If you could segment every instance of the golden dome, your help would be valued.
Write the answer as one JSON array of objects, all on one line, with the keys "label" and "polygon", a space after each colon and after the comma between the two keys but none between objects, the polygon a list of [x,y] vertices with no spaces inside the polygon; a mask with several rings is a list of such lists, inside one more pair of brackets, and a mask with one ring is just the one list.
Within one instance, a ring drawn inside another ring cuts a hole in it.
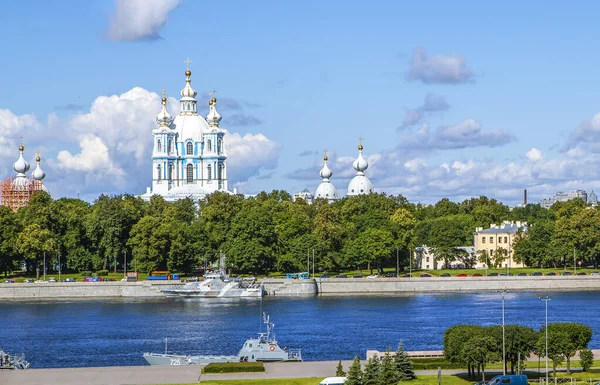
[{"label": "golden dome", "polygon": [[163,96],[162,98],[162,102],[164,105],[167,101],[167,100],[166,96]]},{"label": "golden dome", "polygon": [[22,144],[19,146],[19,151],[22,152],[23,152],[25,148],[24,147]]},{"label": "golden dome", "polygon": [[191,72],[188,68],[185,73],[185,74],[187,77],[191,76]]},{"label": "golden dome", "polygon": [[212,97],[210,101],[211,105],[212,103],[216,103],[217,101],[218,100],[214,97],[213,98]]},{"label": "golden dome", "polygon": [[38,155],[36,158],[36,162],[40,162],[41,161],[41,157]]},{"label": "golden dome", "polygon": [[358,147],[358,150],[361,151],[363,150],[363,146],[361,143]]},{"label": "golden dome", "polygon": [[328,158],[326,154],[323,159],[324,161],[328,161]]}]

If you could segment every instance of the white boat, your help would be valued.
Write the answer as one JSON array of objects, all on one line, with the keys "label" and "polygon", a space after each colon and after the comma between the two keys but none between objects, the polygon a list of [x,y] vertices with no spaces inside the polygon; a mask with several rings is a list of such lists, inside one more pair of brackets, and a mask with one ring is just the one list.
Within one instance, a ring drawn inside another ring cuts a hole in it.
[{"label": "white boat", "polygon": [[263,314],[263,320],[267,327],[267,331],[263,333],[259,333],[258,337],[247,339],[237,355],[187,355],[168,353],[166,339],[165,342],[165,353],[144,353],[142,357],[151,365],[169,365],[173,366],[186,365],[206,365],[210,363],[235,362],[268,362],[291,361],[302,361],[301,349],[289,349],[280,347],[274,333],[274,324],[270,322],[270,318],[265,314]]}]

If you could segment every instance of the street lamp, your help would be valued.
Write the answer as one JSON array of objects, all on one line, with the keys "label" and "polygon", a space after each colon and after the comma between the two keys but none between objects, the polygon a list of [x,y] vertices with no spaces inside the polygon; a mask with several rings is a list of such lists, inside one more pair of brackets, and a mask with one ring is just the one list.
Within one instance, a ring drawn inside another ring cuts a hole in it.
[{"label": "street lamp", "polygon": [[539,299],[545,302],[545,336],[546,350],[545,354],[546,366],[546,385],[548,385],[549,378],[548,357],[548,301],[551,301],[550,297],[546,296],[544,297],[539,297]]},{"label": "street lamp", "polygon": [[506,366],[505,339],[505,296],[506,290],[503,290],[499,292],[503,293],[502,294],[502,341],[503,363],[503,375],[506,375]]}]

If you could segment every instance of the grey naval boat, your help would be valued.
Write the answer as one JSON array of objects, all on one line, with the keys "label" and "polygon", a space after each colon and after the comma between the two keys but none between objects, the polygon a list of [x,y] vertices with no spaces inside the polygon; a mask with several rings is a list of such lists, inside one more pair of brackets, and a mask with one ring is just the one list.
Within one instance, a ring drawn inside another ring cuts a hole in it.
[{"label": "grey naval boat", "polygon": [[170,353],[167,352],[166,342],[165,345],[165,353],[144,353],[142,357],[151,365],[206,365],[210,363],[235,362],[258,362],[297,361],[302,361],[301,349],[289,349],[280,347],[274,333],[274,324],[270,322],[270,317],[263,313],[263,320],[266,325],[267,332],[258,333],[258,337],[246,340],[237,355],[185,355]]},{"label": "grey naval boat", "polygon": [[203,281],[193,282],[186,283],[183,287],[162,289],[161,292],[170,297],[263,297],[264,290],[261,284],[255,282],[255,280],[246,280],[238,278],[232,279],[226,274],[225,261],[225,255],[220,258],[220,270],[217,272],[205,274]]},{"label": "grey naval boat", "polygon": [[30,364],[24,359],[24,355],[11,355],[7,353],[0,349],[0,370],[15,370],[28,369]]}]

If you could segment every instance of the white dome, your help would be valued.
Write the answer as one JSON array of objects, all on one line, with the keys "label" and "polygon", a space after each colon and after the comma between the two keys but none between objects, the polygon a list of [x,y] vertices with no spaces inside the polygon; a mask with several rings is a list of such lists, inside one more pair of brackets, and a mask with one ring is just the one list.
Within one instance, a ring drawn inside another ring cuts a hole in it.
[{"label": "white dome", "polygon": [[332,171],[328,168],[327,164],[327,160],[326,159],[323,167],[320,172],[320,176],[323,178],[328,179],[332,176]]},{"label": "white dome", "polygon": [[172,116],[169,113],[166,107],[166,105],[167,99],[164,95],[161,101],[162,107],[161,112],[158,113],[156,117],[156,121],[161,127],[164,126],[170,126],[170,125],[173,120]]},{"label": "white dome", "polygon": [[322,198],[330,200],[337,200],[338,196],[337,191],[335,187],[331,182],[327,181],[322,181],[324,182],[320,183],[316,190],[315,197],[316,198]]},{"label": "white dome", "polygon": [[373,192],[373,187],[369,179],[364,175],[356,175],[349,183],[347,195],[350,196],[368,194]]},{"label": "white dome", "polygon": [[29,171],[30,167],[29,163],[24,160],[23,153],[24,148],[22,145],[20,148],[20,154],[18,159],[13,165],[15,172],[23,174]]},{"label": "white dome", "polygon": [[12,180],[11,186],[16,189],[20,190],[24,190],[25,189],[29,186],[30,182],[25,176],[24,174],[19,173],[13,181]]},{"label": "white dome", "polygon": [[189,98],[193,99],[197,96],[197,92],[192,88],[191,83],[191,71],[188,69],[185,74],[186,74],[186,83],[185,87],[181,90],[180,94],[182,98]]},{"label": "white dome", "polygon": [[208,131],[209,129],[208,123],[206,121],[202,116],[195,114],[197,115],[180,115],[176,116],[173,122],[174,125],[179,137],[178,141],[183,142],[189,139],[195,142],[201,142],[203,133]]},{"label": "white dome", "polygon": [[34,179],[40,181],[44,179],[46,175],[44,171],[41,169],[40,164],[41,158],[38,156],[36,159],[37,165],[35,170],[33,171],[32,176]]},{"label": "white dome", "polygon": [[217,126],[217,128],[219,124],[222,119],[221,115],[218,112],[216,108],[216,104],[217,100],[214,97],[210,100],[209,105],[209,112],[206,118],[207,121],[210,126]]},{"label": "white dome", "polygon": [[361,151],[360,149],[358,158],[353,162],[353,168],[357,171],[362,172],[360,171],[365,171],[368,167],[368,163],[364,158],[362,155],[362,149]]}]

